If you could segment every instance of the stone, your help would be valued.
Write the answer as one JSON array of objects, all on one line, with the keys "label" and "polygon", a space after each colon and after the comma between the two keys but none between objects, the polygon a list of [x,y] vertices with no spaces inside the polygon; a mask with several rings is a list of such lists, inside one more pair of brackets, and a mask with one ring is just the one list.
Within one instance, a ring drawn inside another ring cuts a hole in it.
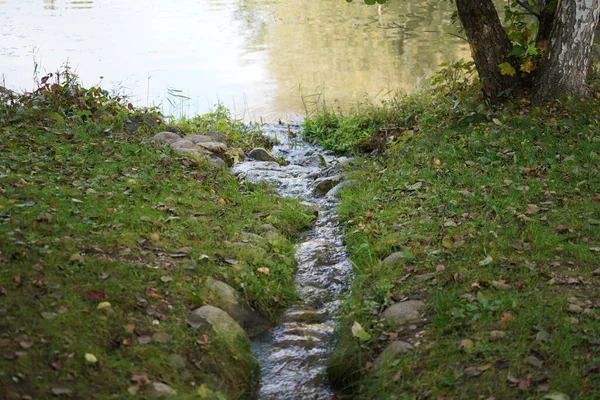
[{"label": "stone", "polygon": [[343,181],[332,188],[326,193],[326,197],[339,197],[340,194],[344,187],[348,186],[353,181]]},{"label": "stone", "polygon": [[209,155],[211,156],[206,157],[206,161],[214,168],[226,168],[228,167],[225,161],[218,157],[214,155]]},{"label": "stone", "polygon": [[213,139],[205,135],[202,135],[197,134],[193,135],[189,135],[183,138],[186,140],[188,140],[196,144],[209,142],[213,142]]},{"label": "stone", "polygon": [[156,399],[164,399],[173,397],[177,395],[177,392],[169,386],[163,383],[159,382],[152,382],[147,384],[144,389],[144,393],[146,397],[153,400]]},{"label": "stone", "polygon": [[414,348],[411,344],[401,341],[394,341],[385,347],[381,354],[375,359],[374,364],[375,366],[379,366],[383,364],[387,361],[392,361],[402,355],[407,353]]},{"label": "stone", "polygon": [[171,143],[170,146],[175,149],[180,148],[198,149],[198,146],[192,142],[188,140],[182,139],[179,140]]},{"label": "stone", "polygon": [[410,300],[408,301],[394,304],[385,310],[382,315],[387,321],[393,324],[402,324],[413,321],[418,320],[420,315],[420,311],[425,305],[424,303],[418,300]]},{"label": "stone", "polygon": [[319,178],[314,181],[312,185],[316,192],[324,194],[331,190],[331,189],[342,181],[342,175],[334,175],[332,176]]},{"label": "stone", "polygon": [[327,163],[323,155],[319,154],[315,154],[308,157],[300,162],[300,165],[306,167],[327,167]]},{"label": "stone", "polygon": [[263,233],[262,237],[267,240],[272,240],[270,241],[281,239],[281,235],[277,232],[272,231],[268,231],[264,233]]},{"label": "stone", "polygon": [[199,150],[196,148],[174,148],[173,151],[180,154],[188,154],[199,155],[201,154]]},{"label": "stone", "polygon": [[169,355],[168,358],[169,363],[173,366],[177,368],[185,368],[186,364],[186,362],[185,358],[178,354],[174,353]]},{"label": "stone", "polygon": [[214,131],[208,131],[210,132],[205,132],[204,134],[212,139],[212,141],[216,142],[227,143],[227,137],[224,135],[218,132]]},{"label": "stone", "polygon": [[213,153],[218,154],[223,154],[227,152],[228,151],[228,147],[223,143],[219,142],[203,142],[196,144],[199,146]]},{"label": "stone", "polygon": [[568,311],[574,313],[581,313],[583,312],[583,308],[580,306],[576,304],[569,304]]},{"label": "stone", "polygon": [[261,230],[265,232],[271,232],[278,233],[278,230],[273,226],[269,224],[262,224],[261,226]]},{"label": "stone", "polygon": [[253,337],[268,329],[268,321],[244,304],[239,302],[237,298],[236,291],[229,285],[223,282],[216,280],[212,280],[210,287],[210,294],[214,299],[216,304],[225,311],[245,330],[249,337]]},{"label": "stone", "polygon": [[219,308],[209,305],[205,305],[191,312],[188,318],[189,325],[193,328],[205,329],[210,328],[218,335],[228,337],[235,339],[241,339],[247,341],[248,339],[245,332],[237,322],[226,312]]},{"label": "stone", "polygon": [[160,144],[169,144],[182,140],[180,136],[175,133],[165,131],[157,134],[153,136],[151,140],[155,143]]},{"label": "stone", "polygon": [[276,158],[274,157],[264,149],[262,148],[256,148],[252,150],[246,155],[250,158],[258,161],[271,162],[278,162]]}]

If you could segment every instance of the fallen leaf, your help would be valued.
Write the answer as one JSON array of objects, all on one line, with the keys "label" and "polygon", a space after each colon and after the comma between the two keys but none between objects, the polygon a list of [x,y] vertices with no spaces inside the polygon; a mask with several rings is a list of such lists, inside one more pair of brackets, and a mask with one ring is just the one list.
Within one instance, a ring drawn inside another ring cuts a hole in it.
[{"label": "fallen leaf", "polygon": [[162,299],[162,296],[154,291],[153,289],[146,289],[145,293],[147,297],[159,299]]},{"label": "fallen leaf", "polygon": [[360,324],[359,322],[355,321],[351,329],[353,336],[358,338],[362,341],[366,341],[370,339],[371,337],[363,328]]},{"label": "fallen leaf", "polygon": [[476,377],[482,374],[482,371],[475,367],[469,367],[464,370],[465,374],[470,377]]},{"label": "fallen leaf", "polygon": [[492,284],[495,288],[501,290],[505,290],[510,289],[510,285],[506,284],[507,283],[503,280],[498,280],[500,281],[493,281]]},{"label": "fallen leaf", "polygon": [[85,262],[85,261],[84,257],[77,253],[74,254],[70,256],[69,263],[72,264],[84,264]]},{"label": "fallen leaf", "polygon": [[173,278],[169,276],[161,276],[160,280],[165,283],[167,283],[173,281]]},{"label": "fallen leaf", "polygon": [[97,309],[101,310],[102,309],[108,309],[112,307],[110,302],[102,302],[98,304]]},{"label": "fallen leaf", "polygon": [[517,240],[512,240],[510,244],[514,249],[518,251],[522,251],[523,250],[523,246],[521,242]]},{"label": "fallen leaf", "polygon": [[96,290],[89,290],[87,293],[87,298],[92,301],[99,301],[105,299],[105,295],[103,292]]},{"label": "fallen leaf", "polygon": [[540,209],[537,205],[533,204],[528,204],[526,210],[526,214],[531,215],[535,214],[540,211]]},{"label": "fallen leaf", "polygon": [[487,257],[479,262],[479,266],[486,266],[491,264],[492,262],[493,264],[493,259],[492,257],[488,255]]},{"label": "fallen leaf", "polygon": [[87,362],[90,363],[94,364],[98,362],[96,356],[90,353],[86,353],[84,357]]},{"label": "fallen leaf", "polygon": [[223,205],[227,203],[226,202],[223,198],[219,198],[217,202],[219,205]]},{"label": "fallen leaf", "polygon": [[42,312],[41,314],[42,318],[46,319],[47,320],[51,320],[56,318],[57,316],[57,314],[52,312]]},{"label": "fallen leaf", "polygon": [[257,268],[257,272],[258,271],[265,274],[265,275],[269,275],[270,273],[270,269],[266,267],[260,267],[262,268]]},{"label": "fallen leaf", "polygon": [[144,345],[149,344],[152,340],[153,339],[149,336],[145,335],[137,338],[137,343],[140,344]]},{"label": "fallen leaf", "polygon": [[536,368],[542,368],[543,364],[543,361],[540,360],[536,357],[531,355],[527,357],[527,360],[528,364]]},{"label": "fallen leaf", "polygon": [[544,400],[570,400],[570,397],[567,395],[563,393],[558,392],[554,392],[548,394],[543,397]]},{"label": "fallen leaf", "polygon": [[63,387],[59,387],[55,388],[50,389],[55,396],[70,395],[73,393],[73,390],[69,388]]},{"label": "fallen leaf", "polygon": [[465,351],[466,352],[470,352],[472,351],[474,346],[474,342],[470,339],[467,338],[460,341],[459,346],[459,348]]},{"label": "fallen leaf", "polygon": [[507,322],[511,321],[513,319],[513,315],[509,312],[504,312],[501,317],[501,320],[506,323]]}]

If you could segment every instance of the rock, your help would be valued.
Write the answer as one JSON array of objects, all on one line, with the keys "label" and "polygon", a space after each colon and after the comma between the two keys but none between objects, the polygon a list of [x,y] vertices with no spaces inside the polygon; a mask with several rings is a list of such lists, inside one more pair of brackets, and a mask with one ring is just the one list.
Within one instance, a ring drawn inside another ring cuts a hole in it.
[{"label": "rock", "polygon": [[151,382],[145,386],[144,392],[146,396],[150,399],[164,399],[173,397],[177,395],[177,392],[169,386],[163,383],[157,382]]},{"label": "rock", "polygon": [[224,135],[218,132],[214,131],[209,131],[211,132],[205,132],[204,134],[212,139],[212,141],[224,143],[226,144],[227,142],[227,137]]},{"label": "rock", "polygon": [[343,188],[350,184],[353,181],[345,181],[338,184],[331,189],[327,192],[326,197],[339,197],[340,194]]},{"label": "rock", "polygon": [[276,158],[274,157],[264,149],[262,148],[256,148],[252,150],[246,155],[250,158],[258,161],[273,162],[278,162]]},{"label": "rock", "polygon": [[581,313],[583,312],[583,308],[580,306],[576,304],[569,304],[568,311],[574,313]]},{"label": "rock", "polygon": [[297,305],[289,308],[282,314],[278,322],[282,324],[287,323],[294,322],[306,324],[319,324],[324,322],[324,316],[315,309],[305,305]]},{"label": "rock", "polygon": [[185,358],[178,354],[169,354],[168,359],[169,363],[173,366],[177,368],[185,368],[186,364],[186,362]]},{"label": "rock", "polygon": [[248,339],[245,332],[241,327],[231,316],[221,309],[210,305],[206,305],[192,311],[188,318],[188,322],[191,327],[204,329],[211,328],[218,335],[233,338],[241,339],[247,341]]},{"label": "rock", "polygon": [[262,231],[267,232],[271,232],[278,233],[278,230],[273,226],[269,224],[262,224],[260,228],[261,228]]},{"label": "rock", "polygon": [[314,181],[312,185],[316,192],[323,194],[327,193],[331,189],[342,181],[341,175],[332,175],[334,176],[318,178]]},{"label": "rock", "polygon": [[393,324],[402,324],[407,322],[411,322],[419,319],[420,314],[420,310],[425,306],[423,302],[416,300],[410,300],[408,301],[394,304],[385,310],[382,315],[387,321]]},{"label": "rock", "polygon": [[537,357],[530,355],[532,356],[528,356],[527,359],[528,364],[534,367],[539,369],[543,367],[543,361],[539,360]]},{"label": "rock", "polygon": [[225,161],[218,157],[213,155],[209,155],[211,156],[206,157],[206,161],[214,168],[226,168],[228,167]]},{"label": "rock", "polygon": [[175,133],[165,131],[157,134],[153,136],[151,140],[155,143],[162,144],[169,144],[182,140],[180,136]]},{"label": "rock", "polygon": [[399,356],[408,352],[413,349],[412,345],[406,342],[400,341],[395,341],[386,346],[380,355],[375,359],[374,364],[375,366],[379,366],[387,361],[391,361],[395,359]]},{"label": "rock", "polygon": [[125,130],[129,133],[135,133],[141,128],[146,128],[150,132],[154,131],[158,126],[160,122],[155,116],[149,113],[140,114],[134,115],[129,119],[124,122],[124,126]]},{"label": "rock", "polygon": [[397,252],[393,253],[387,257],[382,261],[382,266],[386,267],[390,267],[400,263],[404,261],[408,258],[408,254],[406,252],[400,251],[401,252]]},{"label": "rock", "polygon": [[281,235],[277,232],[271,231],[264,232],[262,237],[267,240],[276,240],[281,238]]},{"label": "rock", "polygon": [[319,154],[314,154],[305,159],[301,162],[300,163],[301,166],[308,167],[327,167],[327,163],[323,155]]},{"label": "rock", "polygon": [[210,293],[219,307],[228,313],[246,332],[251,338],[268,329],[268,321],[251,309],[238,301],[235,290],[229,285],[223,282],[216,280],[212,280],[210,287]]},{"label": "rock", "polygon": [[223,143],[219,142],[200,142],[202,143],[198,143],[198,146],[216,154],[223,154],[227,152],[228,151],[228,147]]},{"label": "rock", "polygon": [[179,140],[171,143],[170,146],[174,149],[183,148],[194,149],[198,149],[198,146],[192,142],[188,140],[182,139]]},{"label": "rock", "polygon": [[199,155],[201,154],[198,148],[174,148],[173,151],[180,154],[188,154]]},{"label": "rock", "polygon": [[213,139],[205,135],[202,135],[196,134],[194,135],[190,135],[183,138],[186,140],[188,140],[196,144],[209,142],[213,142]]}]

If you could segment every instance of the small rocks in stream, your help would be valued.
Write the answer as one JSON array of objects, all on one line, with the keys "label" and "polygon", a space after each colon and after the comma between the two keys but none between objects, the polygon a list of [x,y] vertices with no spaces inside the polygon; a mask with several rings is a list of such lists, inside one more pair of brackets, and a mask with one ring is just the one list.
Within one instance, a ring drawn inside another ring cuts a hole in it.
[{"label": "small rocks in stream", "polygon": [[236,338],[244,340],[248,340],[245,332],[237,322],[228,314],[224,311],[214,306],[207,305],[192,311],[188,318],[189,325],[193,328],[204,329],[211,328],[217,335]]},{"label": "small rocks in stream", "polygon": [[151,382],[145,386],[144,391],[145,396],[150,399],[154,400],[155,399],[162,399],[171,398],[177,395],[177,392],[169,386],[163,383],[157,382]]},{"label": "small rocks in stream", "polygon": [[319,178],[314,181],[312,185],[316,192],[321,194],[325,194],[335,186],[340,183],[343,179],[341,175],[334,175],[332,176]]},{"label": "small rocks in stream", "polygon": [[271,162],[277,162],[279,161],[264,149],[262,148],[256,148],[252,150],[246,155],[250,158],[258,161]]},{"label": "small rocks in stream", "polygon": [[151,140],[155,143],[162,144],[170,144],[183,139],[178,135],[176,133],[164,131],[157,134],[153,136]]},{"label": "small rocks in stream", "polygon": [[392,361],[397,358],[401,355],[407,353],[414,348],[411,344],[401,341],[394,341],[385,347],[381,354],[375,359],[374,364],[375,366],[379,366],[388,361]]},{"label": "small rocks in stream", "polygon": [[313,154],[301,162],[300,165],[306,167],[327,167],[327,162],[322,154]]},{"label": "small rocks in stream", "polygon": [[420,312],[424,306],[424,303],[418,300],[407,300],[409,301],[394,304],[385,310],[382,315],[387,321],[393,324],[402,324],[413,321],[418,320],[420,316]]}]

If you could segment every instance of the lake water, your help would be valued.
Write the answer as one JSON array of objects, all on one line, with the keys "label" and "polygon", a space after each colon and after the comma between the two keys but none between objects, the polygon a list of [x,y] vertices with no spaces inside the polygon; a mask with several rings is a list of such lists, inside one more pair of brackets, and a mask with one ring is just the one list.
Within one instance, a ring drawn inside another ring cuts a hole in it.
[{"label": "lake water", "polygon": [[344,0],[185,0],[169,1],[147,0],[0,0],[0,71],[7,87],[32,90],[34,61],[41,66],[41,73],[54,71],[68,61],[87,85],[94,85],[101,81],[103,87],[126,94],[137,106],[158,105],[167,115],[192,115],[209,111],[219,102],[231,108],[237,116],[249,120],[277,121],[293,119],[304,114],[319,94],[344,106],[364,97],[376,98],[391,90],[410,90],[436,70],[441,62],[470,57],[467,43],[452,35],[458,31],[450,22],[452,4],[447,1],[422,1],[392,0],[383,6],[367,6],[360,0],[348,5]]}]

